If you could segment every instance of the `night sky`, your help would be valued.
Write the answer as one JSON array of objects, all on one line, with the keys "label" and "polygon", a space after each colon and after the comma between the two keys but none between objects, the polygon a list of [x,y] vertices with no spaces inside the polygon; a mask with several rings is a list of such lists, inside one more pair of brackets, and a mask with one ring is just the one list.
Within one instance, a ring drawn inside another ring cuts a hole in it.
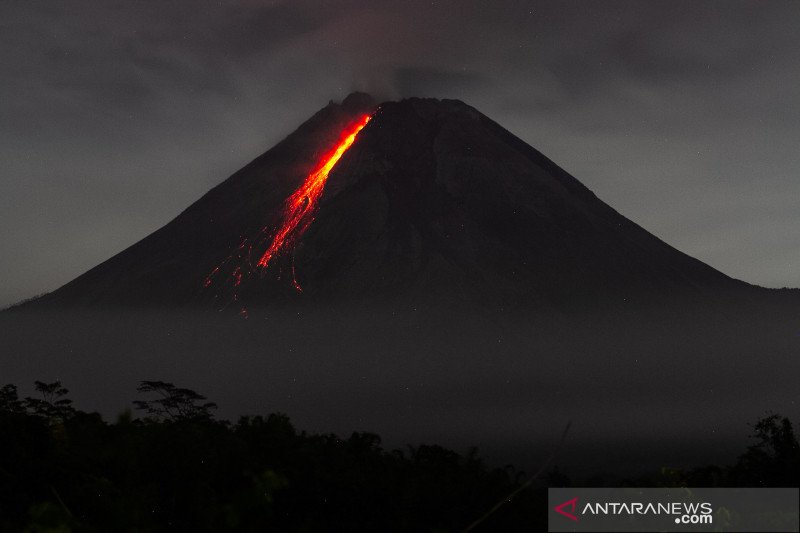
[{"label": "night sky", "polygon": [[0,306],[52,290],[164,225],[203,193],[288,134],[320,107],[357,89],[383,100],[414,96],[459,98],[478,108],[564,167],[613,207],[667,242],[734,277],[769,287],[800,286],[800,178],[800,45],[800,2],[541,2],[505,1],[477,2],[321,1],[295,0],[96,2],[73,0],[66,2],[6,1],[0,8]]}]

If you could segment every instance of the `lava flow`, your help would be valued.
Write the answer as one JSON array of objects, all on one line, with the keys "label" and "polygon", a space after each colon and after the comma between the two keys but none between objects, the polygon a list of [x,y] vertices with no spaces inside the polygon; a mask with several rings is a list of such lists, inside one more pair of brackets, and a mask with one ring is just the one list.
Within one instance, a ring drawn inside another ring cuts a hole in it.
[{"label": "lava flow", "polygon": [[284,218],[270,246],[258,261],[257,266],[266,268],[274,257],[290,242],[299,238],[312,222],[311,216],[318,203],[330,172],[345,152],[355,141],[356,136],[371,119],[371,115],[364,115],[357,123],[343,133],[342,138],[336,147],[323,160],[319,167],[308,176],[301,187],[287,200]]},{"label": "lava flow", "polygon": [[[265,270],[275,257],[285,252],[308,228],[313,221],[313,216],[330,172],[348,149],[352,146],[357,135],[371,119],[371,115],[364,115],[343,131],[335,147],[326,154],[314,171],[308,175],[301,186],[287,200],[269,246],[254,265],[251,258],[253,253],[268,239],[266,226],[254,240],[245,238],[236,250],[204,279],[204,287],[210,287],[223,269],[228,270],[225,266],[231,263],[235,265],[226,282],[232,289],[232,296],[227,303],[236,302],[241,304],[238,293],[238,288],[242,281],[243,276],[248,276],[258,269]],[[294,274],[294,264],[292,264],[291,271],[293,285],[296,290],[303,291]],[[247,311],[243,306],[244,317]]]}]

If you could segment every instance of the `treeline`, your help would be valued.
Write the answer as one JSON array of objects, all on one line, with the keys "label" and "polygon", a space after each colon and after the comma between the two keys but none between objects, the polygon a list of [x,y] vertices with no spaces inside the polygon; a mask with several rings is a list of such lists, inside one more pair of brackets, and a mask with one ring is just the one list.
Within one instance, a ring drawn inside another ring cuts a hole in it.
[{"label": "treeline", "polygon": [[[146,397],[133,403],[145,416],[135,419],[129,411],[110,424],[98,414],[75,410],[60,383],[35,383],[41,397],[20,399],[13,384],[0,388],[0,531],[151,531],[167,529],[185,531],[460,531],[517,488],[517,474],[509,470],[488,468],[474,450],[462,455],[436,445],[389,451],[382,449],[379,435],[357,432],[343,440],[332,434],[315,435],[297,431],[285,415],[244,417],[235,423],[213,419],[215,405],[196,392],[161,382],[143,382],[138,390]],[[513,530],[516,523],[530,528],[542,513],[532,493],[519,496],[489,520],[494,529]]]},{"label": "treeline", "polygon": [[[213,418],[216,405],[194,391],[159,381],[140,383],[142,398],[133,402],[143,416],[136,418],[128,411],[109,424],[98,414],[76,410],[62,384],[35,382],[39,397],[19,398],[15,385],[0,387],[0,531],[226,531],[463,531],[500,502],[506,502],[477,528],[486,531],[546,530],[546,486],[567,486],[571,481],[556,470],[506,501],[530,476],[510,468],[490,468],[473,449],[463,455],[433,444],[388,451],[382,448],[379,435],[355,432],[345,440],[331,434],[309,434],[297,431],[285,415],[244,417],[233,423]],[[706,467],[687,471],[663,470],[653,476],[622,482],[631,486],[664,485],[711,486],[796,486],[798,482],[798,443],[789,420],[773,414],[754,425],[756,441],[732,467]]]}]

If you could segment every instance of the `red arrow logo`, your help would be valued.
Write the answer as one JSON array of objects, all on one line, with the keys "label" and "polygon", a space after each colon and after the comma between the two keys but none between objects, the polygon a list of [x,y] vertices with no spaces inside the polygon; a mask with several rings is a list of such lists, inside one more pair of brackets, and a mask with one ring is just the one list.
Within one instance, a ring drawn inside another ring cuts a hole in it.
[{"label": "red arrow logo", "polygon": [[[554,510],[560,514],[574,521],[578,522],[578,517],[573,514],[575,510],[577,503],[578,498],[577,497],[556,506]],[[566,507],[570,507],[569,512],[563,509]]]}]

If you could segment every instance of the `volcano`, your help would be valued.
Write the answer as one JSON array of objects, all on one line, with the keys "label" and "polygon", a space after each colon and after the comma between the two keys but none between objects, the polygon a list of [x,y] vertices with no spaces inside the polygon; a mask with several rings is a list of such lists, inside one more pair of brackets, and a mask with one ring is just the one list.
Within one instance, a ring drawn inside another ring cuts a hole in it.
[{"label": "volcano", "polygon": [[608,206],[555,163],[470,106],[457,100],[413,99],[377,104],[367,94],[353,93],[340,104],[329,103],[284,140],[207,193],[166,226],[37,302],[41,305],[176,306],[245,309],[290,300],[426,298],[487,303],[492,305],[567,309],[606,303],[652,302],[678,295],[710,297],[726,292],[752,289],[667,245]]},{"label": "volcano", "polygon": [[19,383],[60,379],[76,392],[75,400],[112,416],[128,403],[137,381],[159,379],[186,384],[216,400],[224,417],[280,409],[312,431],[375,430],[394,446],[430,440],[457,448],[475,444],[500,460],[538,468],[549,441],[569,418],[574,427],[565,454],[571,467],[644,468],[720,461],[745,448],[746,424],[771,409],[794,417],[798,398],[800,300],[797,290],[764,289],[732,278],[671,247],[612,209],[556,164],[469,105],[459,101],[413,98],[380,104],[358,92],[321,109],[285,139],[218,185],[161,229],[50,294],[0,314],[0,348],[3,378]]}]

